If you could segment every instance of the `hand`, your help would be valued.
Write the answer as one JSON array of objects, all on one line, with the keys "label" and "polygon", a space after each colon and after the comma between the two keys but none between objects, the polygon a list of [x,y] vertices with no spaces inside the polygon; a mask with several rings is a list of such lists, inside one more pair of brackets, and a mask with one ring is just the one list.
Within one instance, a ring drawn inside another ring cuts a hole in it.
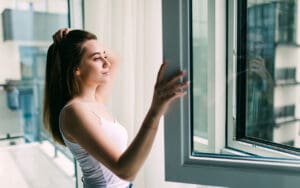
[{"label": "hand", "polygon": [[107,61],[111,63],[111,65],[114,65],[119,64],[120,61],[118,56],[109,49],[107,48],[105,48],[101,54],[102,58],[106,59]]},{"label": "hand", "polygon": [[252,58],[249,63],[249,72],[250,76],[255,75],[259,76],[262,80],[268,80],[268,81],[272,80],[272,77],[267,69],[265,64],[266,64],[265,60],[261,57],[255,57],[257,58]]},{"label": "hand", "polygon": [[60,29],[52,36],[53,40],[54,43],[58,43],[72,30],[69,28],[64,28]]},{"label": "hand", "polygon": [[185,75],[185,71],[181,71],[175,75],[169,80],[165,80],[164,78],[164,74],[167,67],[167,65],[166,61],[164,61],[159,70],[156,83],[155,86],[154,94],[151,107],[154,111],[160,115],[163,115],[167,110],[171,102],[178,98],[185,96],[188,93],[185,89],[189,86],[189,82],[185,82],[179,83],[178,81]]},{"label": "hand", "polygon": [[271,75],[266,67],[266,63],[264,59],[261,57],[255,57],[257,58],[252,58],[249,63],[249,76],[255,78],[250,78],[254,81],[252,82],[259,82],[263,83],[263,87],[258,91],[262,93],[262,97],[266,98],[266,99],[270,104],[273,103],[272,98],[273,92],[274,82]]}]

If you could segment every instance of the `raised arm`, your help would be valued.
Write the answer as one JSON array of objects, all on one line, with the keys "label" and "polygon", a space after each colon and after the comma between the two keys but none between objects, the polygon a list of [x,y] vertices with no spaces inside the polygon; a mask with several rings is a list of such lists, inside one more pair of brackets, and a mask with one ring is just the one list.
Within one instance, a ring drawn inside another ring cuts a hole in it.
[{"label": "raised arm", "polygon": [[95,116],[82,106],[75,104],[65,110],[62,115],[62,119],[63,130],[66,135],[68,135],[89,152],[94,157],[105,165],[121,178],[131,181],[133,180],[144,162],[150,151],[155,137],[161,116],[166,112],[171,102],[187,94],[185,90],[188,86],[188,82],[178,83],[179,79],[183,77],[185,73],[181,71],[171,79],[167,81],[163,78],[166,67],[166,63],[163,63],[158,74],[151,106],[146,116],[138,133],[132,142],[126,150],[122,152],[113,144],[109,140],[102,129],[101,124],[99,127],[99,121]]},{"label": "raised arm", "polygon": [[[97,89],[96,93],[96,97],[99,103],[107,102],[108,96],[110,96],[110,91],[111,93],[113,83],[116,77],[116,75],[120,65],[120,58],[111,50],[110,49],[103,46],[101,47],[103,47],[100,52],[101,53],[101,57],[103,61],[108,61],[110,65],[109,71],[110,77],[110,79],[108,83],[104,85],[99,86]],[[54,43],[58,43],[65,37],[66,37],[69,32],[73,30],[70,28],[63,28],[61,29],[60,29],[52,36],[53,40]]]}]

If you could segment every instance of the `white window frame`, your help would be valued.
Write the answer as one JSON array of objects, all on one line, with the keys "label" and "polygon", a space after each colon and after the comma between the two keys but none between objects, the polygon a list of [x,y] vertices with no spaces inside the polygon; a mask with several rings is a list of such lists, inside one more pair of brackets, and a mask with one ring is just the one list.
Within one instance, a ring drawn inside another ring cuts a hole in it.
[{"label": "white window frame", "polygon": [[70,12],[69,15],[69,23],[71,28],[80,29],[84,29],[84,0],[67,0],[68,2],[68,8]]},{"label": "white window frame", "polygon": [[[187,97],[173,104],[165,117],[165,172],[167,181],[181,182],[206,185],[221,186],[237,188],[261,188],[269,187],[276,188],[293,188],[299,187],[300,179],[300,162],[283,161],[273,159],[212,154],[204,153],[196,157],[192,155],[191,146],[191,140],[192,140],[190,119],[191,115],[189,100],[191,93],[189,93]],[[226,8],[228,4],[228,11],[233,12],[236,0],[208,0],[209,17],[209,46],[210,78],[211,84],[209,90],[210,96],[214,99],[214,103],[213,107],[208,109],[209,113],[208,127],[211,127],[209,142],[213,142],[216,149],[224,143],[217,141],[220,137],[225,140],[226,110],[226,95],[220,95],[220,93],[226,93],[227,80],[226,75],[226,55],[229,61],[233,61],[233,52],[234,46],[226,42],[226,25],[228,25],[228,31],[234,34],[231,26],[235,23],[226,22]],[[180,69],[189,70],[189,65],[191,62],[190,53],[191,49],[190,42],[191,35],[190,26],[190,0],[162,0],[163,16],[163,44],[164,56],[170,63],[168,67],[167,77]],[[234,125],[232,120],[227,122]]]}]

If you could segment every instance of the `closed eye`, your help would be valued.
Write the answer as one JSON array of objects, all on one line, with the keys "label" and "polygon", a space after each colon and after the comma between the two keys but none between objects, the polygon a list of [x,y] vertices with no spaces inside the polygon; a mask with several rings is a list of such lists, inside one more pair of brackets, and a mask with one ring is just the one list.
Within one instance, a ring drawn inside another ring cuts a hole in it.
[{"label": "closed eye", "polygon": [[102,59],[103,58],[98,57],[93,59],[95,60],[93,61],[98,61]]}]

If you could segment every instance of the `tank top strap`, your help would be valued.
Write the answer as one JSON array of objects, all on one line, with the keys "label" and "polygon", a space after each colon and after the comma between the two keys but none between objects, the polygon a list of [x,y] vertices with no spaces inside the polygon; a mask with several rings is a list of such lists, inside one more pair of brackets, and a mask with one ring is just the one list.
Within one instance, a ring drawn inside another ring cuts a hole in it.
[{"label": "tank top strap", "polygon": [[100,119],[100,121],[103,121],[103,118],[95,112],[92,110],[91,111],[96,117]]},{"label": "tank top strap", "polygon": [[[91,113],[93,113],[102,123],[103,121],[106,122],[116,123],[117,122],[115,118],[114,118],[112,122],[108,120],[107,119],[102,117],[88,106],[88,105],[82,102],[77,101],[80,103],[84,104],[88,109]],[[67,104],[62,108],[60,113],[65,109],[71,106],[71,104],[72,104],[74,103],[70,103],[68,104]]]},{"label": "tank top strap", "polygon": [[92,113],[98,118],[100,118],[98,119],[102,122],[116,124],[117,122],[117,121],[114,117],[113,120],[109,120],[100,116],[100,115],[95,112],[91,110]]},{"label": "tank top strap", "polygon": [[60,113],[65,109],[71,106],[72,103],[69,103],[67,104],[61,108]]}]

